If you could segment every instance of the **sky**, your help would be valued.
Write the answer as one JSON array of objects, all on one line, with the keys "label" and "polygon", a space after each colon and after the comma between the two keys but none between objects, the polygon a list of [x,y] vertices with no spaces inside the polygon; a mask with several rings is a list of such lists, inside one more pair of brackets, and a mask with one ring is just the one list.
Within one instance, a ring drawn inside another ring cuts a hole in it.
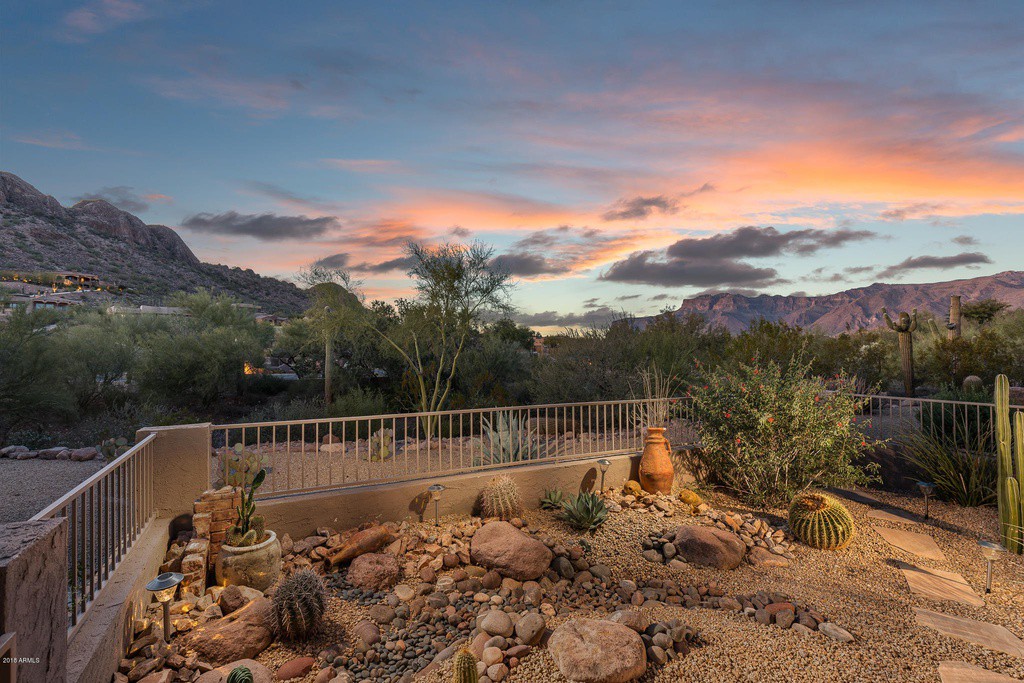
[{"label": "sky", "polygon": [[1024,268],[1024,2],[871,1],[589,2],[238,2],[227,0],[37,0],[5,4],[0,13],[0,165],[68,205],[83,198],[105,198],[151,224],[171,225],[200,258],[287,279],[313,261],[345,268],[360,280],[367,298],[391,299],[410,293],[403,244],[481,241],[493,246],[496,264],[514,274],[519,320],[539,328],[604,322],[622,313],[650,315],[703,292],[824,294],[877,282],[929,282]]}]

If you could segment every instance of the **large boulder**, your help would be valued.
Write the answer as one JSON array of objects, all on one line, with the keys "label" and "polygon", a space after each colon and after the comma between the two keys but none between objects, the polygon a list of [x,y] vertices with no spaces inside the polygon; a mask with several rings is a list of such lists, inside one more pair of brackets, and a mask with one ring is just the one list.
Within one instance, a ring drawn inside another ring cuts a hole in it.
[{"label": "large boulder", "polygon": [[735,569],[742,562],[746,548],[745,543],[734,533],[713,527],[690,525],[681,525],[675,530],[673,543],[679,556],[688,562],[693,564],[729,570]]},{"label": "large boulder", "polygon": [[397,558],[392,555],[384,553],[366,553],[352,560],[347,575],[347,579],[352,585],[365,590],[380,591],[393,587],[398,581],[401,570]]},{"label": "large boulder", "polygon": [[582,683],[624,683],[638,678],[645,673],[647,661],[644,643],[638,633],[624,625],[605,620],[574,620],[565,623],[554,630],[548,642],[548,649],[560,672],[568,679]]},{"label": "large boulder", "polygon": [[485,524],[473,536],[470,549],[472,562],[497,571],[504,576],[521,581],[534,580],[543,575],[550,565],[553,554],[544,543],[527,535],[508,522],[496,521]]},{"label": "large boulder", "polygon": [[209,621],[193,630],[188,639],[188,647],[196,652],[200,659],[215,664],[221,664],[241,659],[253,659],[269,646],[272,640],[275,623],[273,605],[270,599],[261,596],[223,618]]},{"label": "large boulder", "polygon": [[332,568],[344,563],[349,562],[363,554],[376,552],[395,540],[391,528],[387,525],[378,525],[356,532],[343,541],[341,545],[331,553],[329,563]]}]

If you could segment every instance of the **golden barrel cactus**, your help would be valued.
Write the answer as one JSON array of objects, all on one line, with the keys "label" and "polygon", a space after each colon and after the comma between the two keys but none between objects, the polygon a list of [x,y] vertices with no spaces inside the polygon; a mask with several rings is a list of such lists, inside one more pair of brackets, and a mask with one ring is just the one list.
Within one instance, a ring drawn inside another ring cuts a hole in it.
[{"label": "golden barrel cactus", "polygon": [[847,509],[837,499],[822,493],[812,492],[798,495],[792,500],[789,511],[789,526],[794,535],[804,543],[814,548],[826,550],[835,550],[845,548],[851,541],[855,532],[854,520]]},{"label": "golden barrel cactus", "polygon": [[452,679],[453,683],[477,683],[478,679],[477,660],[470,650],[466,648],[462,648],[455,656],[453,662],[453,674]]}]

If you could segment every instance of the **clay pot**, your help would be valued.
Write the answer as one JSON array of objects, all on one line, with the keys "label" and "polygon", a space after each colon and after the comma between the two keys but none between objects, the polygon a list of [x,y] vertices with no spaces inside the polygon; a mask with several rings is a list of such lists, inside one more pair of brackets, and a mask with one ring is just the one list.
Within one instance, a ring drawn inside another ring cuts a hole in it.
[{"label": "clay pot", "polygon": [[674,467],[670,456],[671,448],[669,441],[664,437],[665,427],[649,427],[647,433],[644,448],[639,467],[639,480],[643,490],[652,493],[671,493],[672,486],[675,474]]},{"label": "clay pot", "polygon": [[239,547],[222,544],[215,565],[215,573],[218,586],[241,585],[264,591],[276,582],[281,570],[281,546],[274,531],[269,531],[267,540],[252,546]]}]

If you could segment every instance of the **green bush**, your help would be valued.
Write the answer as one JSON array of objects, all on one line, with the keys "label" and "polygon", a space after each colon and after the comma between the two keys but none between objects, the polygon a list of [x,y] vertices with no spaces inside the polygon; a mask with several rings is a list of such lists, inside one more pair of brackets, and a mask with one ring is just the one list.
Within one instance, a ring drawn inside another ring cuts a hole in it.
[{"label": "green bush", "polygon": [[991,438],[987,434],[981,438],[964,431],[965,425],[960,425],[959,434],[967,434],[962,443],[932,433],[924,432],[911,435],[901,441],[899,451],[903,459],[917,470],[924,479],[935,484],[937,497],[968,507],[994,504],[996,499],[997,465],[991,449]]},{"label": "green bush", "polygon": [[695,474],[705,482],[727,486],[746,501],[757,504],[784,504],[796,494],[812,486],[829,486],[868,482],[870,465],[862,468],[855,464],[867,445],[857,413],[861,403],[852,396],[850,377],[841,374],[826,381],[810,374],[810,364],[799,355],[789,362],[785,372],[776,361],[740,363],[734,371],[718,368],[706,370],[702,381],[691,389],[702,445],[701,449],[691,452]]}]

